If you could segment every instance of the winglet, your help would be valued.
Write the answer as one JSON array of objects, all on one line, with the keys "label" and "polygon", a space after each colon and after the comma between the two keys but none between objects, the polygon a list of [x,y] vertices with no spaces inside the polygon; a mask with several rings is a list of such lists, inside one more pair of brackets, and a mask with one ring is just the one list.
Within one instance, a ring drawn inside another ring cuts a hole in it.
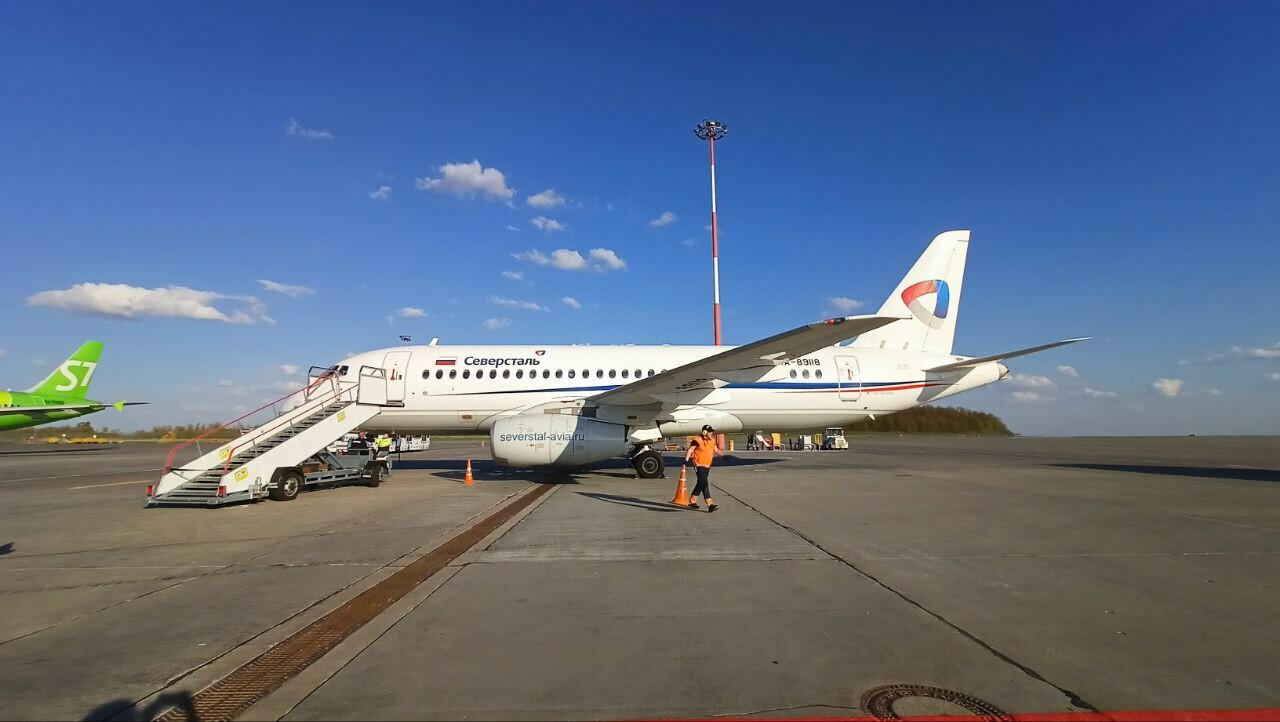
[{"label": "winglet", "polygon": [[114,407],[119,411],[123,411],[125,406],[140,405],[145,405],[150,402],[130,402],[121,400],[110,405]]},{"label": "winglet", "polygon": [[1091,339],[1093,337],[1079,337],[1042,345],[999,354],[963,360],[926,369],[927,372],[942,372],[959,370],[974,367],[986,363],[1008,359]]}]

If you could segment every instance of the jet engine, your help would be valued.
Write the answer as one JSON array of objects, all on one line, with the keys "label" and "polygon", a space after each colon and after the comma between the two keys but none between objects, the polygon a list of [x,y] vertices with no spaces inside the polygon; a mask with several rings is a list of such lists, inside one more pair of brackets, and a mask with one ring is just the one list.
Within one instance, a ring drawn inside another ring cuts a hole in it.
[{"label": "jet engine", "polygon": [[503,465],[521,467],[544,466],[573,466],[590,464],[628,453],[631,445],[627,439],[627,427],[580,416],[564,414],[521,414],[499,419],[494,423],[490,433],[491,454],[495,462]]}]

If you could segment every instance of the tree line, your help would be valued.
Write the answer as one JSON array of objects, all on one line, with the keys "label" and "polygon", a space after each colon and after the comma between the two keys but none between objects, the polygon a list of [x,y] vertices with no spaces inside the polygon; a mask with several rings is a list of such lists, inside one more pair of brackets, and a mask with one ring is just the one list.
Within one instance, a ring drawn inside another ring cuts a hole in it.
[{"label": "tree line", "polygon": [[990,413],[959,408],[924,405],[871,420],[863,421],[846,428],[846,433],[876,433],[971,434],[1013,436],[1012,432],[1000,418]]}]

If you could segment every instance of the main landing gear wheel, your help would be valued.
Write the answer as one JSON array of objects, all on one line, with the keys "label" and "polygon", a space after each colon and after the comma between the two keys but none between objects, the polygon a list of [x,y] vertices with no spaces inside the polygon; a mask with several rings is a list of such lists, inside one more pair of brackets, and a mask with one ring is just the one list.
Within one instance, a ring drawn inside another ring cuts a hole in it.
[{"label": "main landing gear wheel", "polygon": [[372,462],[366,466],[366,472],[369,474],[365,485],[369,487],[375,488],[379,486],[381,481],[381,468],[379,464]]},{"label": "main landing gear wheel", "polygon": [[303,480],[301,474],[296,471],[285,471],[277,479],[275,486],[268,491],[268,495],[272,500],[279,501],[289,501],[295,499],[298,495],[302,487]]},{"label": "main landing gear wheel", "polygon": [[664,464],[662,456],[657,452],[652,450],[648,450],[637,455],[632,458],[632,462],[635,469],[640,478],[649,479],[660,478],[664,478]]}]

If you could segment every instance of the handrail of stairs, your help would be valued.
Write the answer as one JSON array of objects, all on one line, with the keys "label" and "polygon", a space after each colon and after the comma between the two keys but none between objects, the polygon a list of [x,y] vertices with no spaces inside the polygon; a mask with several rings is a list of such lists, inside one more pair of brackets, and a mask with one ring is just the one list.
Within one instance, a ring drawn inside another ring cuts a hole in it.
[{"label": "handrail of stairs", "polygon": [[299,394],[304,394],[303,399],[309,402],[311,392],[328,382],[332,385],[335,398],[342,392],[337,372],[337,367],[327,367],[305,386],[282,397],[274,400],[237,418],[214,427],[195,437],[177,445],[171,450],[166,460],[163,473],[167,474],[174,470],[172,463],[178,451],[190,445],[206,438],[212,434],[229,427],[253,415]]}]

